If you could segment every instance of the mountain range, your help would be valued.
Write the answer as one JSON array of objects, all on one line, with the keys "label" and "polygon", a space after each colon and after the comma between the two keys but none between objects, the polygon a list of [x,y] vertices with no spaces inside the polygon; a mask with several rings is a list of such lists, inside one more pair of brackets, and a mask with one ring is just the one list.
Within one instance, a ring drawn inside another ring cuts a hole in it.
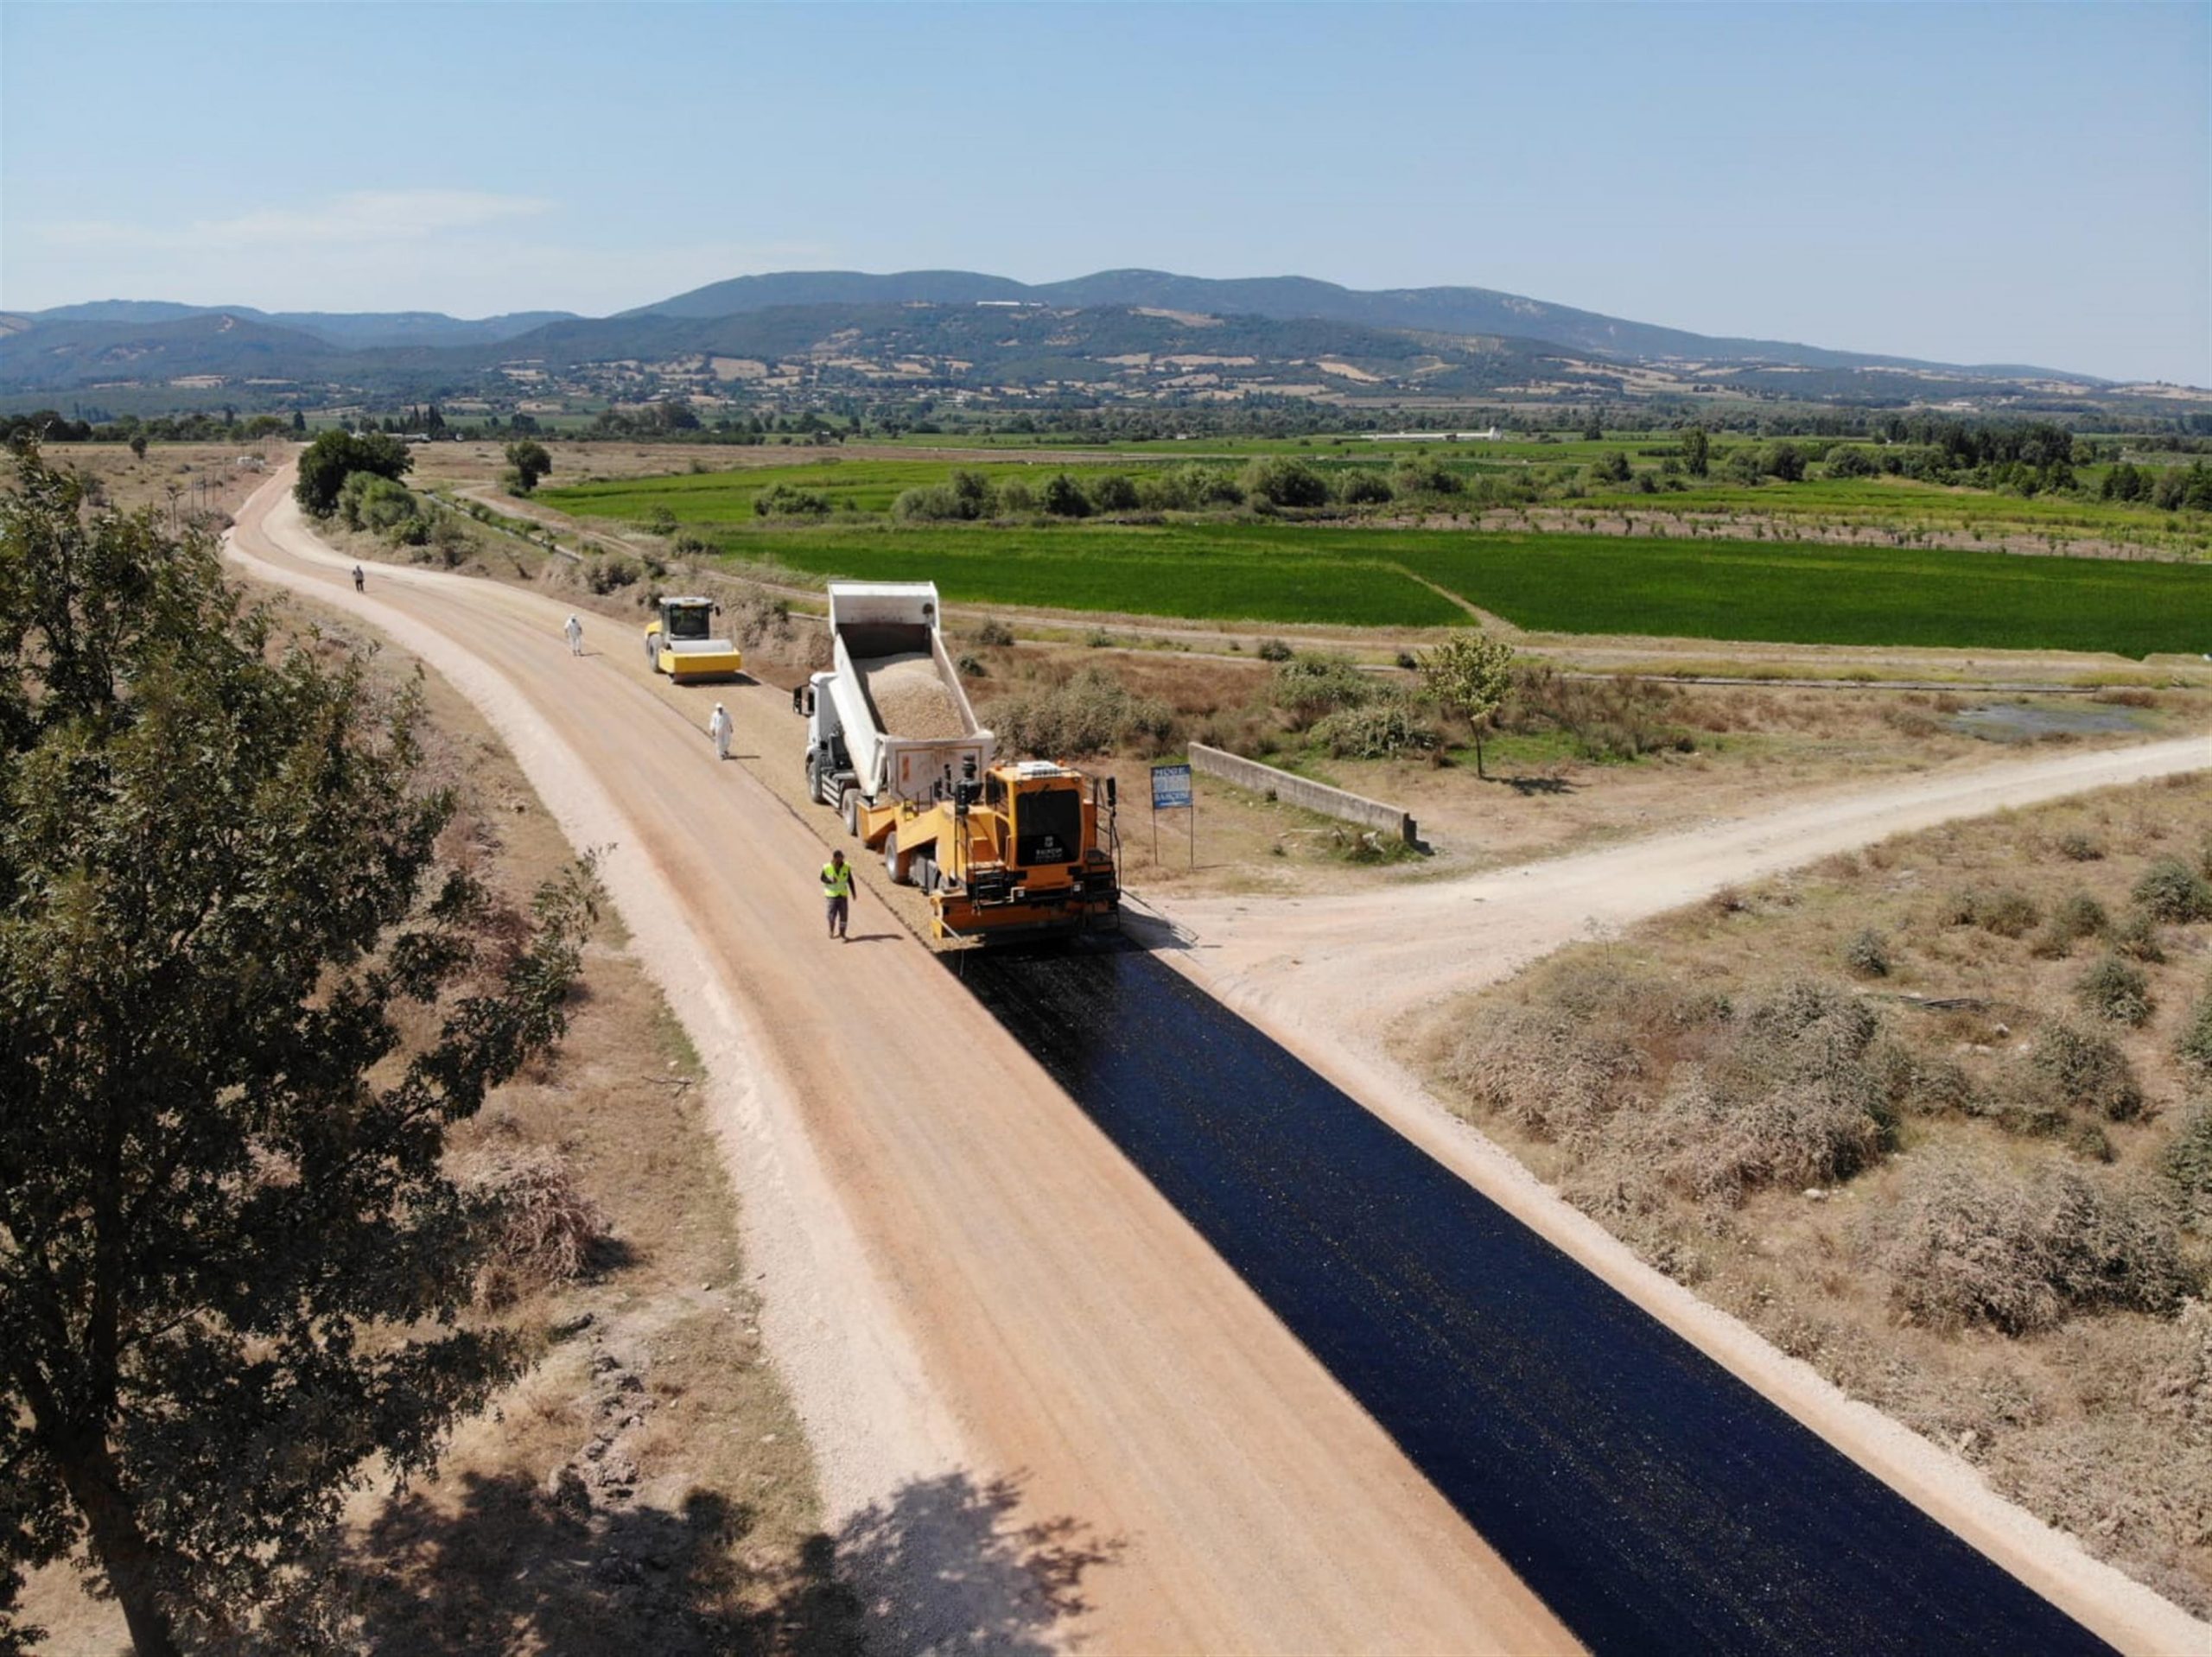
[{"label": "mountain range", "polygon": [[787,272],[734,277],[601,319],[538,310],[467,321],[435,313],[266,312],[256,308],[112,300],[0,315],[0,396],[220,388],[227,400],[270,406],[383,397],[516,399],[801,397],[830,390],[952,391],[989,397],[1224,397],[1262,390],[1357,402],[1409,397],[1741,395],[1853,402],[2097,397],[2117,388],[2094,378],[2019,365],[1950,365],[1767,340],[1708,336],[1470,286],[1361,291],[1300,276],[1223,280],[1123,269],[1040,285],[969,271]]}]

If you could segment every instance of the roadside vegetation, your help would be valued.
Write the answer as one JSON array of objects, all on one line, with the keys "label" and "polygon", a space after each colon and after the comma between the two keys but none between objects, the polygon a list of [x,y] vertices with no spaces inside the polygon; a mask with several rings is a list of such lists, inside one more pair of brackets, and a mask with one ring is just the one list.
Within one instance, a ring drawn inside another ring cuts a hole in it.
[{"label": "roadside vegetation", "polygon": [[1913,835],[1738,891],[1637,928],[1616,943],[1579,946],[1436,1017],[1421,1044],[1445,1097],[1646,1257],[1844,1387],[1983,1468],[1999,1488],[2200,1615],[2212,1609],[2212,1548],[2202,1506],[2212,1476],[2212,782],[2200,774]]}]

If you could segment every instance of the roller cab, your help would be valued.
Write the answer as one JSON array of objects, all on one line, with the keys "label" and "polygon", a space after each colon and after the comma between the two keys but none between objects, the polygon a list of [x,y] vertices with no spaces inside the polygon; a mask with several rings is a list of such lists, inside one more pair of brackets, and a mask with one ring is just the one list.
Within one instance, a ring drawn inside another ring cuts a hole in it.
[{"label": "roller cab", "polygon": [[716,624],[722,606],[709,599],[697,596],[664,596],[656,600],[656,616],[645,628],[645,648],[653,670],[680,683],[737,676],[743,668],[742,653],[731,639],[717,635]]}]

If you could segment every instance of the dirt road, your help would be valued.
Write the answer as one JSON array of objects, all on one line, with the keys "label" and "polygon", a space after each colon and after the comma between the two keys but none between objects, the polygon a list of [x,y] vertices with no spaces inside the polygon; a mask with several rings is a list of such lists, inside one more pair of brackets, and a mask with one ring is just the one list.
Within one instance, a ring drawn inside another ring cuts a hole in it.
[{"label": "dirt road", "polygon": [[[280,474],[241,511],[231,549],[243,569],[349,609],[441,670],[483,709],[576,844],[609,846],[605,879],[640,951],[718,1079],[715,1106],[768,1302],[767,1335],[807,1419],[837,1517],[874,1506],[896,1533],[874,1557],[886,1646],[1036,1650],[1083,1638],[1110,1650],[1572,1650],[1573,1640],[1192,1229],[918,943],[863,898],[850,945],[822,936],[817,834],[734,765],[716,767],[700,728],[712,689],[673,694],[648,677],[632,638],[596,623],[586,660],[569,657],[559,606],[522,590],[417,569],[373,566],[363,596],[302,523]],[[1019,1482],[1019,1507],[983,1524],[997,1479]]]}]

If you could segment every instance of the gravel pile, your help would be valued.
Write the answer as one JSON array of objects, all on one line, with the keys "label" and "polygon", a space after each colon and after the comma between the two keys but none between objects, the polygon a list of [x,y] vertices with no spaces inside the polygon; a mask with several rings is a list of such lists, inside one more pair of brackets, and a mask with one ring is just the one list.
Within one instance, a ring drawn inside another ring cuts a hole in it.
[{"label": "gravel pile", "polygon": [[951,689],[939,678],[932,655],[926,652],[910,652],[855,663],[855,666],[887,733],[902,738],[927,740],[955,738],[964,734],[967,729]]}]

